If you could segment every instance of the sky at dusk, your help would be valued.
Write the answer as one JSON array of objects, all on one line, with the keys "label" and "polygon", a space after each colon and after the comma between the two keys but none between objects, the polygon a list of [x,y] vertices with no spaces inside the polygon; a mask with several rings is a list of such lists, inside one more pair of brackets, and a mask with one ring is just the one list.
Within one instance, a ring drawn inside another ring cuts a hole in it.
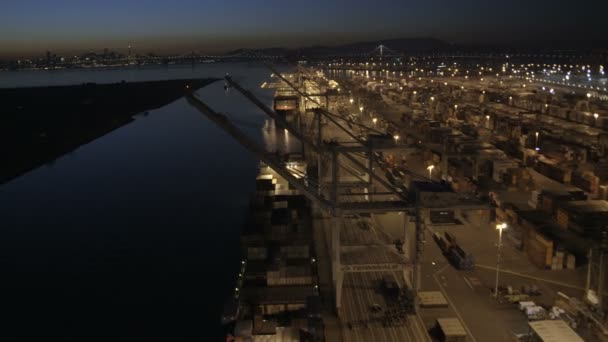
[{"label": "sky at dusk", "polygon": [[108,0],[101,1],[79,0],[2,0],[0,6],[0,56],[42,55],[47,50],[60,53],[104,49],[123,51],[130,42],[136,53],[154,52],[159,53],[197,51],[208,53],[225,51],[242,47],[295,47],[316,44],[331,45],[359,41],[394,38],[433,37],[456,43],[494,43],[505,44],[543,40],[606,40],[605,9],[601,9],[602,1],[589,1],[507,0],[501,1],[479,0],[374,0],[303,1],[275,0]]}]

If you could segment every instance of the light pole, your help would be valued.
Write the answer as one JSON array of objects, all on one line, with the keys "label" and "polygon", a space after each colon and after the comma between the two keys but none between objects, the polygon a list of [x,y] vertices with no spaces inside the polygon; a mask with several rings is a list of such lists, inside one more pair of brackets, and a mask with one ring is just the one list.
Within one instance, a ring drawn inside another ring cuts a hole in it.
[{"label": "light pole", "polygon": [[433,165],[429,165],[427,168],[427,169],[429,172],[429,177],[432,182],[432,172],[435,166]]},{"label": "light pole", "polygon": [[538,143],[539,133],[537,130],[535,133],[535,148],[538,148]]},{"label": "light pole", "polygon": [[497,262],[496,273],[495,290],[494,294],[495,298],[498,298],[498,285],[499,281],[500,263],[501,254],[502,238],[502,233],[503,229],[507,228],[507,224],[505,223],[501,223],[503,224],[498,224],[497,223],[496,228],[499,232],[498,246],[497,251]]}]

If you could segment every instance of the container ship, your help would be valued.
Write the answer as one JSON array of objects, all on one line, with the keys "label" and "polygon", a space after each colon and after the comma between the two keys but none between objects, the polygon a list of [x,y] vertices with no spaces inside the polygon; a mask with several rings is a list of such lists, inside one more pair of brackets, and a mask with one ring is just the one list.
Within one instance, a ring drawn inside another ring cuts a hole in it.
[{"label": "container ship", "polygon": [[[233,296],[228,299],[222,321],[227,327],[227,341],[248,341],[265,336],[266,340],[295,341],[322,341],[324,334],[317,271],[317,262],[314,253],[311,209],[308,200],[269,167],[262,163],[256,181],[256,191],[251,201],[249,218],[241,236],[242,260]],[[306,163],[292,158],[287,162],[294,175],[302,175],[306,173]]]}]

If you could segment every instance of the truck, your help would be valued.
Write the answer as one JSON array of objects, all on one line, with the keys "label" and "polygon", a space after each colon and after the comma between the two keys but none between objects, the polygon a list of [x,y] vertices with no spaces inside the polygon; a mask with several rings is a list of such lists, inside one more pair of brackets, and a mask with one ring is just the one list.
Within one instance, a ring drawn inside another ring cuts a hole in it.
[{"label": "truck", "polygon": [[475,260],[472,254],[465,252],[458,244],[455,237],[449,233],[439,233],[437,232],[433,235],[435,240],[442,252],[450,262],[457,268],[463,270],[470,270],[474,268],[475,264]]},{"label": "truck", "polygon": [[443,234],[436,232],[433,235],[433,236],[441,251],[445,254],[447,254],[449,250],[451,243],[446,239],[445,238]]},{"label": "truck", "polygon": [[467,334],[463,326],[457,318],[438,318],[433,329],[434,334],[439,341],[446,342],[465,342],[467,339]]},{"label": "truck", "polygon": [[448,260],[455,266],[459,269],[464,270],[469,270],[473,269],[475,265],[475,261],[473,257],[470,253],[466,253],[459,245],[453,244],[448,254]]}]

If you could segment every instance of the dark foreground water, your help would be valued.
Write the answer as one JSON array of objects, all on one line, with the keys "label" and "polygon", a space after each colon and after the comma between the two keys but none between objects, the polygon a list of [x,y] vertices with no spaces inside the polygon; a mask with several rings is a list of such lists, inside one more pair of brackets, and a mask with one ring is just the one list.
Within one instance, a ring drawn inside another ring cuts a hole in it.
[{"label": "dark foreground water", "polygon": [[[53,340],[206,341],[222,340],[219,322],[224,298],[231,293],[240,258],[239,233],[247,211],[248,201],[255,188],[257,161],[235,142],[182,99],[138,117],[135,121],[55,161],[0,187],[0,299],[0,310],[7,314],[0,325],[0,341],[22,340],[14,337],[54,336]],[[0,87],[105,82],[201,77],[221,77],[227,72],[270,104],[273,91],[259,89],[260,83],[268,79],[270,73],[264,66],[248,64],[210,64],[201,66],[119,70],[0,73]],[[284,147],[282,132],[276,132],[263,114],[236,92],[224,92],[222,81],[198,91],[199,96],[216,110],[227,113],[247,132],[272,149]]]}]

